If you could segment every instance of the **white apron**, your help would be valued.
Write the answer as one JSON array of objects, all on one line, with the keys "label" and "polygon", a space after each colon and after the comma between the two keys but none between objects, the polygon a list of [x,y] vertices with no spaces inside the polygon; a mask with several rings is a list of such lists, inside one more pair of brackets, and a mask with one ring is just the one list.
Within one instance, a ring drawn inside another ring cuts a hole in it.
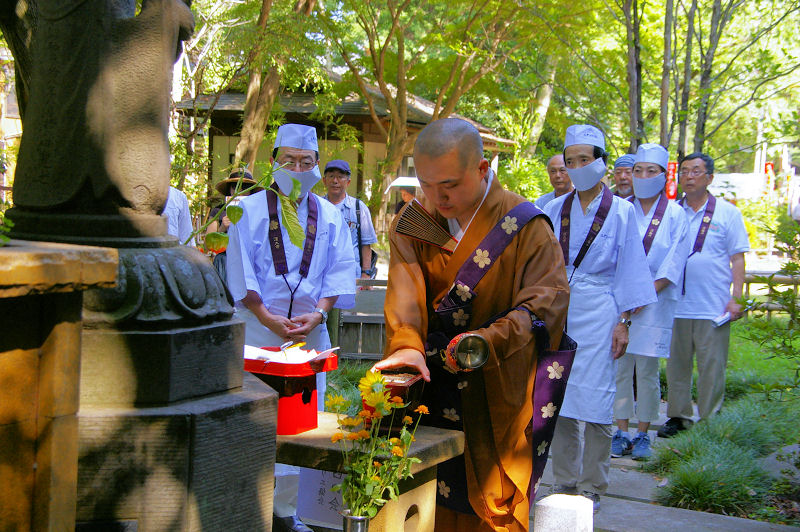
[{"label": "white apron", "polygon": [[631,316],[632,324],[629,331],[629,342],[626,353],[631,354],[656,357],[669,358],[674,310],[677,302],[673,299],[664,297],[660,294],[657,302],[646,306],[639,312]]},{"label": "white apron", "polygon": [[570,283],[570,299],[567,322],[567,332],[571,337],[580,339],[578,348],[570,374],[563,404],[560,415],[571,418],[597,423],[611,424],[615,390],[616,362],[611,355],[611,333],[620,318],[612,292],[613,278],[594,274],[587,274],[577,270]]}]

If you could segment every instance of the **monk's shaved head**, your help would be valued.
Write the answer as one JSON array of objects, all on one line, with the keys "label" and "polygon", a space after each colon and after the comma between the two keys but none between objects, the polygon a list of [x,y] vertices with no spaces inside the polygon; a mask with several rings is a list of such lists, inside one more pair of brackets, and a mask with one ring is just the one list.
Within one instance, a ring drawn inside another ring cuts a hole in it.
[{"label": "monk's shaved head", "polygon": [[437,158],[450,152],[455,149],[463,168],[468,165],[479,162],[483,157],[483,142],[477,129],[467,121],[455,118],[447,118],[434,121],[429,124],[421,131],[416,140],[414,148],[414,157],[422,157]]}]

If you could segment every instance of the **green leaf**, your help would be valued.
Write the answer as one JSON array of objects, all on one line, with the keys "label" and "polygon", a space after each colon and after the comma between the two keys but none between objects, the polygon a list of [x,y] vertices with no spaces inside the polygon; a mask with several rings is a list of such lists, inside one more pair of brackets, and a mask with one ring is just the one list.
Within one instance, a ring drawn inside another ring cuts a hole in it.
[{"label": "green leaf", "polygon": [[206,235],[204,240],[206,249],[215,253],[220,253],[226,250],[228,244],[229,238],[227,234],[218,232],[213,232]]},{"label": "green leaf", "polygon": [[299,199],[302,185],[298,180],[292,178],[293,187],[291,192],[289,195],[289,199],[294,203]]},{"label": "green leaf", "polygon": [[232,224],[238,223],[242,217],[243,213],[243,208],[238,205],[228,205],[226,209],[226,214]]},{"label": "green leaf", "polygon": [[281,220],[283,225],[286,229],[292,244],[301,249],[303,248],[305,236],[304,232],[297,215],[297,210],[295,201],[288,197],[278,193],[281,203]]}]

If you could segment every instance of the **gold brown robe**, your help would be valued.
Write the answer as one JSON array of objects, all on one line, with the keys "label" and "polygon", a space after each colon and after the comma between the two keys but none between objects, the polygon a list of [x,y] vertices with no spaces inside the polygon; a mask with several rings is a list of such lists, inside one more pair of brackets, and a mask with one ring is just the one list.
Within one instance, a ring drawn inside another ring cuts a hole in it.
[{"label": "gold brown robe", "polygon": [[[558,348],[567,315],[569,292],[561,249],[546,219],[540,215],[525,225],[476,287],[468,327],[489,340],[490,358],[484,367],[469,374],[470,385],[461,390],[465,445],[466,473],[470,503],[487,530],[528,530],[530,502],[528,498],[533,450],[527,429],[530,425],[533,411],[532,400],[537,357],[530,313],[515,309],[483,330],[478,328],[493,317],[511,308],[524,307],[546,323],[552,350]],[[437,327],[434,309],[448,292],[461,265],[472,258],[479,243],[508,211],[525,200],[516,194],[506,191],[495,176],[485,199],[453,254],[433,246],[396,233],[393,224],[390,234],[391,255],[388,286],[384,310],[387,334],[386,357],[400,349],[409,348],[425,353],[425,336]],[[447,228],[447,221],[435,212],[438,223]]]}]

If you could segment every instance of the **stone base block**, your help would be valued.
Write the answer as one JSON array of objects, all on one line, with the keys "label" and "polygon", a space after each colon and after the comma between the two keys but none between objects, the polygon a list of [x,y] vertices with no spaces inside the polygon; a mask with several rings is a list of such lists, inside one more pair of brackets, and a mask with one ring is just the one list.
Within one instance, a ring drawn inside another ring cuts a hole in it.
[{"label": "stone base block", "polygon": [[591,500],[582,496],[559,494],[553,494],[536,502],[534,511],[533,528],[534,532],[560,532],[566,530],[577,532],[591,532],[593,528],[593,505]]},{"label": "stone base block", "polygon": [[400,483],[399,488],[400,494],[397,500],[387,502],[370,522],[370,530],[403,532],[434,531],[436,495],[436,467],[432,467],[415,474],[413,478]]},{"label": "stone base block", "polygon": [[243,373],[242,348],[244,341],[244,323],[236,319],[197,327],[159,331],[130,331],[84,330],[82,337],[80,399],[81,409],[86,405],[98,406],[105,405],[157,405],[230,390],[241,386]]},{"label": "stone base block", "polygon": [[274,461],[276,446],[277,394],[249,375],[242,390],[168,406],[149,408],[102,408],[82,407],[79,413],[79,450],[77,522],[80,530],[92,530],[93,524],[125,523],[128,528],[134,521],[137,532],[170,530],[183,531],[227,530],[271,530]]}]

